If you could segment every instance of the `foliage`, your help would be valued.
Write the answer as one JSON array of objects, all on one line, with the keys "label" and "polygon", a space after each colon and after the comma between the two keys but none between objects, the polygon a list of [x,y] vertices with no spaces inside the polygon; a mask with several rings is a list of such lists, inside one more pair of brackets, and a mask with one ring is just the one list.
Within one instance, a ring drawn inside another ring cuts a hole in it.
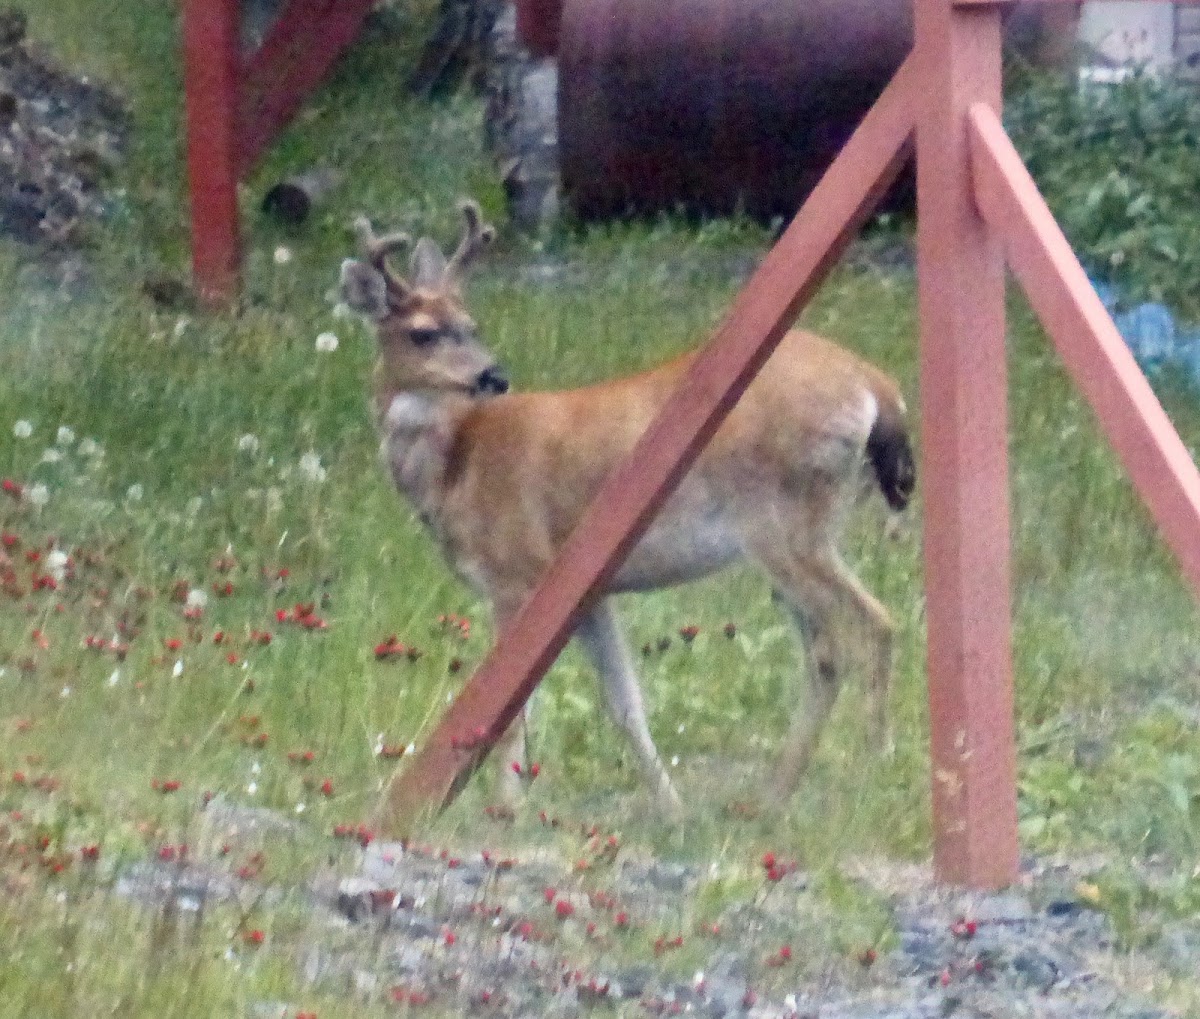
[{"label": "foliage", "polygon": [[1200,104],[1196,83],[1141,70],[1114,84],[1080,83],[1068,76],[1024,72],[1007,98],[1005,118],[1009,132],[1073,246],[1093,271],[1114,281],[1130,301],[1162,301],[1191,320],[1200,320],[1200,211],[1195,198],[1200,172]]}]

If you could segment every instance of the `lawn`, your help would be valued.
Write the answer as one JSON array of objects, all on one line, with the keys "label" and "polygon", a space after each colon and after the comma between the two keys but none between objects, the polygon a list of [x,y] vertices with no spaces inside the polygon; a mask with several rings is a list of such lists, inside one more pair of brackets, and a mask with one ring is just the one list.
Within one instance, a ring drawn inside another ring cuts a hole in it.
[{"label": "lawn", "polygon": [[[174,4],[23,1],[35,37],[67,63],[118,85],[129,98],[137,125],[118,215],[95,234],[89,281],[65,294],[47,285],[21,249],[0,245],[0,407],[0,474],[25,496],[0,495],[0,527],[14,574],[0,598],[0,1015],[238,1015],[259,1000],[307,1001],[322,1016],[383,1014],[386,1005],[303,989],[294,948],[294,891],[321,869],[347,867],[357,849],[333,830],[361,823],[407,744],[419,740],[489,645],[487,611],[451,574],[380,468],[366,402],[371,340],[361,324],[335,316],[331,294],[354,214],[450,242],[457,230],[455,199],[473,194],[498,221],[503,200],[480,142],[480,103],[468,96],[430,105],[406,99],[403,82],[426,11],[399,6],[377,20],[246,186],[247,300],[239,315],[162,310],[143,293],[147,275],[187,269]],[[486,788],[473,786],[428,832],[430,842],[468,847],[549,845],[568,859],[578,851],[577,825],[601,820],[629,851],[714,865],[724,877],[709,890],[717,901],[772,850],[800,860],[847,913],[828,951],[876,938],[877,906],[846,895],[841,874],[861,859],[924,860],[930,851],[919,497],[900,536],[884,537],[878,501],[859,513],[846,554],[898,621],[892,757],[879,761],[864,746],[861,685],[848,683],[809,778],[784,814],[740,817],[728,804],[750,798],[778,749],[796,683],[791,639],[762,579],[747,571],[621,604],[640,662],[656,741],[677,770],[690,818],[677,828],[657,823],[580,658],[569,649],[538,692],[530,805],[510,827],[486,818]],[[1094,906],[1109,912],[1130,951],[1151,942],[1162,924],[1200,909],[1200,644],[1194,600],[1027,308],[1014,297],[1010,321],[1015,650],[1024,849],[1093,860]],[[692,225],[667,219],[656,223],[553,233],[537,243],[507,235],[477,273],[469,299],[486,338],[520,389],[568,386],[647,366],[704,338],[769,240],[759,227],[734,221]],[[802,320],[892,371],[917,406],[913,275],[869,257],[895,230],[834,274]],[[266,892],[187,924],[104,893],[133,862],[177,853],[182,844]],[[348,173],[316,222],[289,234],[259,220],[253,209],[269,182],[322,158]],[[254,839],[226,854],[205,842],[203,805],[211,798],[275,810],[298,826],[286,844]],[[1200,443],[1196,393],[1165,378],[1159,390],[1186,443]],[[1200,991],[1185,974],[1154,993],[1194,1007]],[[393,634],[413,652],[379,659],[375,648]],[[337,334],[337,350],[316,349],[323,332]],[[548,829],[538,812],[571,822]]]}]

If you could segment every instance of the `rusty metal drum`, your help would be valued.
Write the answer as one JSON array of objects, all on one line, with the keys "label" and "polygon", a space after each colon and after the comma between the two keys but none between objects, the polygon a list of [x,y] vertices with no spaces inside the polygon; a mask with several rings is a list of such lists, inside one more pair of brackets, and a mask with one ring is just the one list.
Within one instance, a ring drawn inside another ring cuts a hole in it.
[{"label": "rusty metal drum", "polygon": [[[559,85],[558,112],[560,155],[564,190],[571,208],[584,220],[671,210],[718,215],[740,210],[759,218],[794,213],[912,47],[911,0],[564,0],[558,32]],[[1021,34],[1026,50],[1047,49],[1044,17],[1029,4],[1009,19],[1009,35]],[[1051,31],[1058,41],[1070,30],[1067,24]]]}]

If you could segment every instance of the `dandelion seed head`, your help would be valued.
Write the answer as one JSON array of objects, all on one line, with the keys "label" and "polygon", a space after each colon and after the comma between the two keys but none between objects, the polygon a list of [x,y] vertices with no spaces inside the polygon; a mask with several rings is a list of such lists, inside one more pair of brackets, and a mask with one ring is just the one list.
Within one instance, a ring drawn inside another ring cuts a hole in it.
[{"label": "dandelion seed head", "polygon": [[33,431],[33,427],[30,421],[23,419],[16,421],[13,427],[13,433],[16,438],[21,439],[25,439],[31,436]]},{"label": "dandelion seed head", "polygon": [[319,334],[316,339],[315,344],[315,349],[320,352],[330,353],[337,350],[339,345],[339,340],[336,334],[328,331]]},{"label": "dandelion seed head", "polygon": [[246,452],[252,455],[256,454],[259,450],[260,446],[260,441],[258,437],[251,433],[245,433],[238,438],[237,443],[237,447],[239,451]]},{"label": "dandelion seed head", "polygon": [[47,486],[43,483],[37,483],[28,490],[26,494],[30,503],[40,510],[43,507],[48,503],[50,494]]},{"label": "dandelion seed head", "polygon": [[275,264],[280,266],[285,265],[291,262],[293,257],[293,253],[288,247],[281,245],[274,249],[273,258]]},{"label": "dandelion seed head", "polygon": [[208,603],[208,594],[203,589],[195,588],[188,591],[185,603],[186,607],[204,609]]},{"label": "dandelion seed head", "polygon": [[322,466],[319,455],[311,451],[302,456],[299,462],[299,470],[310,482],[321,483],[326,479],[327,473],[326,469]]}]

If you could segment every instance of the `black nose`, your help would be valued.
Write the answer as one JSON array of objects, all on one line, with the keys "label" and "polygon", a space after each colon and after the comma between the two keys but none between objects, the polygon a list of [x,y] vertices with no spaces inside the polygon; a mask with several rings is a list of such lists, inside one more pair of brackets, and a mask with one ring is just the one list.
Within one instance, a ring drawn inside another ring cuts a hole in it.
[{"label": "black nose", "polygon": [[476,392],[482,394],[504,394],[509,388],[509,382],[499,368],[491,367],[481,372],[476,381]]}]

